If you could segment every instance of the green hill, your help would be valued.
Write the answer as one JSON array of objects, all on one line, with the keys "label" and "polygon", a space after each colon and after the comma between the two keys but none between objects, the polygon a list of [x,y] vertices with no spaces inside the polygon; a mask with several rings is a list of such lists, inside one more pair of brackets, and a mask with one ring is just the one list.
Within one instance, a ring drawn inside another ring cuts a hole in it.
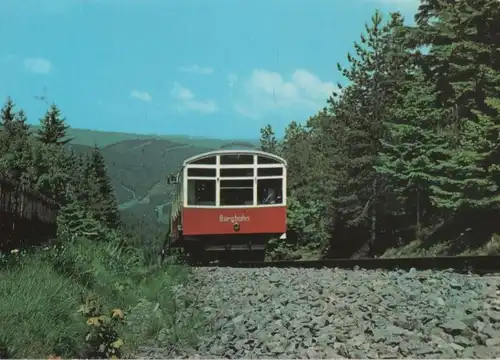
[{"label": "green hill", "polygon": [[[74,138],[72,144],[91,146],[97,145],[102,147],[118,143],[127,140],[147,140],[151,139],[164,140],[205,148],[212,148],[216,149],[227,144],[232,142],[247,143],[256,146],[259,140],[225,139],[216,139],[200,137],[194,137],[186,135],[170,135],[148,134],[140,134],[116,132],[110,132],[82,129],[70,128],[68,131],[68,136]],[[39,126],[32,126],[35,131]]]},{"label": "green hill", "polygon": [[172,187],[166,183],[167,175],[178,170],[186,158],[205,152],[223,148],[256,148],[259,141],[213,139],[182,136],[139,135],[135,134],[104,132],[79,129],[72,129],[67,132],[69,136],[74,138],[69,145],[76,153],[86,153],[91,151],[95,143],[99,146],[107,164],[109,174],[122,212],[138,217],[163,222],[168,211],[170,203]]}]

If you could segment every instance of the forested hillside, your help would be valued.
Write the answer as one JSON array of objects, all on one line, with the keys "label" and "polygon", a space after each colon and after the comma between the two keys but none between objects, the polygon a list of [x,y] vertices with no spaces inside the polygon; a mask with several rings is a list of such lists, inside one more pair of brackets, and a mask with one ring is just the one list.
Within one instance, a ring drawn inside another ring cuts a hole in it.
[{"label": "forested hillside", "polygon": [[478,251],[499,230],[500,174],[500,2],[488,0],[437,1],[423,0],[418,9],[413,27],[406,25],[400,14],[394,13],[385,18],[376,11],[345,62],[337,65],[348,84],[328,99],[326,107],[308,119],[305,125],[295,122],[289,123],[283,141],[276,141],[271,125],[262,129],[261,147],[265,150],[278,153],[288,159],[290,200],[289,227],[298,235],[282,246],[284,253],[299,248],[326,252],[333,256],[372,256],[383,253],[387,248],[403,246],[412,242],[413,252],[458,253],[465,250]]},{"label": "forested hillside", "polygon": [[[169,194],[171,189],[167,187],[165,179],[168,174],[178,170],[186,158],[210,150],[209,148],[197,147],[186,144],[172,142],[168,140],[151,139],[149,140],[124,140],[117,143],[100,148],[102,154],[107,165],[110,178],[119,204],[124,204],[132,202],[127,208],[134,204],[133,199],[139,199],[149,196]],[[80,145],[68,145],[78,154],[91,153],[92,147]],[[150,193],[156,185],[156,192]]]},{"label": "forested hillside", "polygon": [[[127,224],[122,224],[116,199],[103,156],[97,146],[88,154],[78,155],[65,149],[68,127],[57,105],[52,105],[43,118],[37,131],[32,132],[23,111],[17,108],[11,98],[7,100],[0,113],[0,174],[5,181],[20,189],[19,196],[28,191],[40,193],[55,200],[59,208],[56,238],[32,248],[25,247],[24,239],[1,238],[1,242],[17,243],[19,247],[0,253],[0,324],[0,358],[64,357],[69,358],[117,358],[131,355],[140,344],[159,336],[163,330],[163,340],[169,342],[174,332],[176,342],[190,331],[176,326],[178,304],[174,304],[169,291],[171,286],[184,278],[182,268],[163,266],[160,258],[165,234],[144,226],[143,222],[135,219]],[[2,235],[10,237],[13,225],[1,218]],[[15,198],[3,197],[5,199],[17,202]]]}]

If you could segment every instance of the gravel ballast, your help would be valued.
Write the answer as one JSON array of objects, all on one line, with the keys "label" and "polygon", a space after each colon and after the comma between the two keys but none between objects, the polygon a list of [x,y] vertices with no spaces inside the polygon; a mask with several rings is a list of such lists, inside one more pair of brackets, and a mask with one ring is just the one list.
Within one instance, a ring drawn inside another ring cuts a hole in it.
[{"label": "gravel ballast", "polygon": [[160,349],[152,349],[142,357],[255,358],[487,358],[500,357],[500,304],[497,278],[483,278],[446,271],[396,271],[324,269],[290,269],[268,268],[252,269],[230,268],[195,268],[188,284],[176,289],[177,296],[195,298],[195,305],[206,318],[205,330],[195,348],[165,352]]}]

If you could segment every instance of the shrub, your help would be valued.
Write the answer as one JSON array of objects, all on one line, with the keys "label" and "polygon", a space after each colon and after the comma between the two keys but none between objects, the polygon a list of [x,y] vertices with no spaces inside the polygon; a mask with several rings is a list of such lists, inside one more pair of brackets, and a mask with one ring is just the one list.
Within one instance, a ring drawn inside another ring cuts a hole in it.
[{"label": "shrub", "polygon": [[20,358],[60,357],[67,358],[93,358],[120,357],[134,352],[138,345],[147,340],[158,338],[166,326],[180,329],[166,329],[167,333],[175,333],[179,339],[191,336],[191,322],[178,322],[179,312],[186,310],[179,306],[172,292],[173,286],[186,278],[187,270],[180,266],[146,266],[141,259],[140,251],[124,247],[117,243],[95,242],[81,237],[46,250],[19,252],[1,256],[0,279],[0,323],[2,327],[0,334],[0,353],[1,357]]}]

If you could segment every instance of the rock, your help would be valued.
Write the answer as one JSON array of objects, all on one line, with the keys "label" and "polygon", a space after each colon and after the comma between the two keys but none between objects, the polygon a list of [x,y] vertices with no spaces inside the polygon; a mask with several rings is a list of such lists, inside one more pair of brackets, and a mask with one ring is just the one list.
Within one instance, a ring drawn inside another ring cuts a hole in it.
[{"label": "rock", "polygon": [[434,348],[428,344],[424,343],[425,344],[421,344],[414,352],[414,355],[425,356],[427,357],[427,355],[434,353]]},{"label": "rock", "polygon": [[465,348],[462,346],[453,342],[452,342],[450,343],[449,344],[450,348],[451,348],[456,352],[462,352]]},{"label": "rock", "polygon": [[495,322],[500,322],[500,311],[497,311],[491,310],[486,313],[491,321],[497,323]]},{"label": "rock", "polygon": [[489,347],[500,346],[500,338],[488,338],[490,339],[486,339],[485,343],[487,344],[485,345]]},{"label": "rock", "polygon": [[488,347],[480,345],[480,346],[466,348],[462,354],[462,358],[479,358],[484,359],[493,358],[498,357],[493,354],[498,354],[499,353],[494,351],[496,350]]},{"label": "rock", "polygon": [[460,336],[457,336],[453,337],[453,342],[462,346],[466,347],[470,346],[477,345],[477,341],[474,339],[462,336],[458,335]]},{"label": "rock", "polygon": [[455,320],[451,320],[441,325],[440,327],[449,334],[453,335],[460,334],[466,330],[468,329],[467,325],[462,322],[463,321]]},{"label": "rock", "polygon": [[500,331],[493,328],[489,325],[484,325],[483,323],[483,326],[477,331],[479,332],[486,335],[489,338],[500,338]]},{"label": "rock", "polygon": [[192,347],[180,343],[173,352],[165,347],[139,357],[216,358],[360,358],[485,358],[500,357],[500,303],[491,298],[497,289],[486,280],[453,273],[449,271],[402,271],[319,269],[280,269],[276,268],[248,269],[222,268],[194,268],[189,283],[175,289],[175,297],[193,299],[204,318],[202,329],[204,333]]}]

